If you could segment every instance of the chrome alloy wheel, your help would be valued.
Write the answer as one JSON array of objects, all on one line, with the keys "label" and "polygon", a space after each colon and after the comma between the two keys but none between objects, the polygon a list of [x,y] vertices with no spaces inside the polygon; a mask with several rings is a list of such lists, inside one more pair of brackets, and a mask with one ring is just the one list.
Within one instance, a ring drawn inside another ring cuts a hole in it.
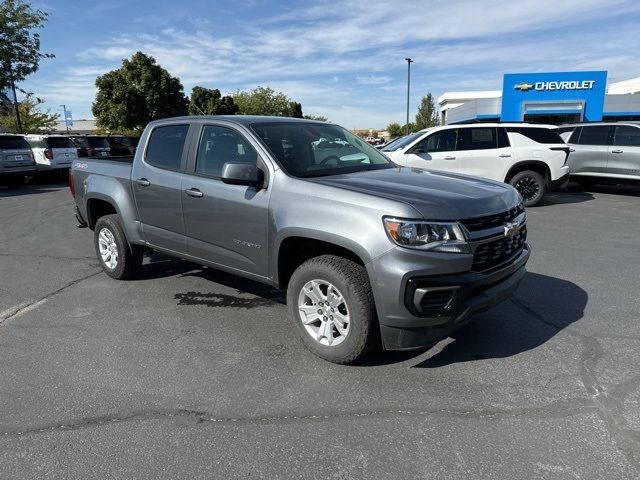
[{"label": "chrome alloy wheel", "polygon": [[532,178],[528,177],[524,177],[517,181],[515,186],[516,190],[520,193],[524,201],[530,200],[536,197],[539,193],[540,187],[536,181]]},{"label": "chrome alloy wheel", "polygon": [[118,248],[113,233],[107,228],[102,228],[99,233],[98,238],[99,249],[102,260],[104,264],[108,269],[113,270],[117,267],[118,261]]},{"label": "chrome alloy wheel", "polygon": [[320,344],[328,346],[336,346],[343,342],[348,334],[350,326],[350,316],[346,302],[340,291],[332,284],[324,280],[315,279],[306,283],[301,290],[298,297],[298,307],[300,319],[308,334]]}]

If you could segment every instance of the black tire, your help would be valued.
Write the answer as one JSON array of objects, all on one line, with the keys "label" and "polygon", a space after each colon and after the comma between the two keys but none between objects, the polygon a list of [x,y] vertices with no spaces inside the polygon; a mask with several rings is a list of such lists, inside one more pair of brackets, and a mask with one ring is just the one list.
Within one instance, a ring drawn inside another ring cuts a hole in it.
[{"label": "black tire", "polygon": [[509,180],[509,184],[515,187],[523,198],[523,203],[525,207],[530,207],[535,205],[541,201],[546,191],[546,185],[543,177],[538,172],[525,170],[517,173]]},{"label": "black tire", "polygon": [[[109,276],[115,279],[122,280],[131,278],[137,274],[141,269],[143,257],[143,248],[139,246],[129,246],[120,221],[119,215],[115,214],[111,214],[100,217],[96,223],[94,231],[94,243],[97,257],[105,273]],[[117,262],[112,269],[106,264],[101,255],[99,238],[100,234],[104,230],[108,230],[113,237],[117,252]]]},{"label": "black tire", "polygon": [[[376,346],[379,341],[379,330],[374,301],[366,269],[362,265],[341,257],[330,255],[323,255],[309,260],[298,267],[293,274],[288,284],[287,301],[291,314],[291,318],[305,345],[311,352],[324,359],[337,364],[348,364],[363,356]],[[348,308],[349,316],[349,330],[340,344],[331,346],[322,344],[312,337],[303,324],[298,307],[298,298],[305,284],[312,280],[328,281],[336,287],[342,295]]]}]

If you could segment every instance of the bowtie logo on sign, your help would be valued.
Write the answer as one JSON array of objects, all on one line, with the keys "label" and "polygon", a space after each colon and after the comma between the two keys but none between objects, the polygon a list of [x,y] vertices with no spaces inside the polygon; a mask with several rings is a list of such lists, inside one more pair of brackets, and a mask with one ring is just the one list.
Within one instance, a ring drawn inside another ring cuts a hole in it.
[{"label": "bowtie logo on sign", "polygon": [[526,92],[533,89],[537,91],[550,91],[573,90],[592,90],[595,84],[595,80],[585,80],[583,81],[558,81],[536,82],[534,84],[525,82],[515,84],[514,89]]}]

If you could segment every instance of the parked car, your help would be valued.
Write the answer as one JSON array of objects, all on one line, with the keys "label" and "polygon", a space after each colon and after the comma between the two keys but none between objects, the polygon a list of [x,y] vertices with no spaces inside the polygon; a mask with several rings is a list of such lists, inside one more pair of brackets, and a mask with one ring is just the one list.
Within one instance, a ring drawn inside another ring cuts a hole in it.
[{"label": "parked car", "polygon": [[378,145],[375,146],[376,149],[380,149],[380,150],[393,144],[398,140],[404,137],[391,137],[388,142],[382,143]]},{"label": "parked car", "polygon": [[560,135],[565,137],[571,151],[568,162],[572,179],[584,184],[590,183],[597,179],[634,180],[640,180],[640,122],[598,122],[569,125],[564,125],[558,128]]},{"label": "parked car", "polygon": [[70,137],[74,144],[76,145],[78,157],[107,157],[111,155],[111,148],[106,136],[96,136],[88,135],[86,136],[72,136]]},{"label": "parked car", "polygon": [[[452,174],[397,167],[381,153],[345,129],[324,122],[276,117],[232,116],[175,117],[151,122],[145,129],[132,164],[109,160],[75,161],[69,178],[79,222],[93,229],[96,254],[106,274],[115,279],[132,278],[141,268],[144,249],[151,249],[285,289],[293,326],[311,351],[334,363],[350,363],[363,355],[380,341],[387,351],[430,346],[467,323],[472,315],[509,297],[523,277],[530,250],[526,243],[526,214],[516,189],[504,183]],[[324,151],[312,147],[320,138],[341,140],[349,145],[339,157],[327,161]]]},{"label": "parked car", "polygon": [[520,192],[525,206],[533,206],[541,200],[546,190],[565,187],[569,179],[569,168],[567,164],[570,149],[551,126],[531,124],[498,124],[486,123],[482,124],[450,125],[430,128],[408,136],[387,148],[380,149],[392,160],[399,165],[415,168],[462,173],[497,180],[511,184]]},{"label": "parked car", "polygon": [[30,145],[25,139],[23,135],[9,134],[0,134],[0,173],[4,178],[11,177],[14,179],[36,172],[36,165]]},{"label": "parked car", "polygon": [[77,151],[75,146],[69,137],[60,135],[27,135],[25,138],[31,146],[38,170],[43,171],[49,171],[59,169],[68,169],[74,159],[77,159]]},{"label": "parked car", "polygon": [[109,136],[105,138],[109,144],[110,148],[110,156],[129,156],[134,155],[136,150],[137,142],[133,140],[136,137],[122,136]]}]

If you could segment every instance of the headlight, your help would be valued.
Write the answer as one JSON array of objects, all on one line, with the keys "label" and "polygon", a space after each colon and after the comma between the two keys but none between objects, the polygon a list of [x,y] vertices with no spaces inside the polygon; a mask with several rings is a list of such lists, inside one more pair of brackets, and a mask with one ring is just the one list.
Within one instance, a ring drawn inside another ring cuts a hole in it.
[{"label": "headlight", "polygon": [[472,253],[467,242],[462,229],[458,223],[436,222],[429,222],[399,219],[393,218],[385,218],[384,221],[385,230],[394,243],[400,246],[417,249],[451,253]]}]

